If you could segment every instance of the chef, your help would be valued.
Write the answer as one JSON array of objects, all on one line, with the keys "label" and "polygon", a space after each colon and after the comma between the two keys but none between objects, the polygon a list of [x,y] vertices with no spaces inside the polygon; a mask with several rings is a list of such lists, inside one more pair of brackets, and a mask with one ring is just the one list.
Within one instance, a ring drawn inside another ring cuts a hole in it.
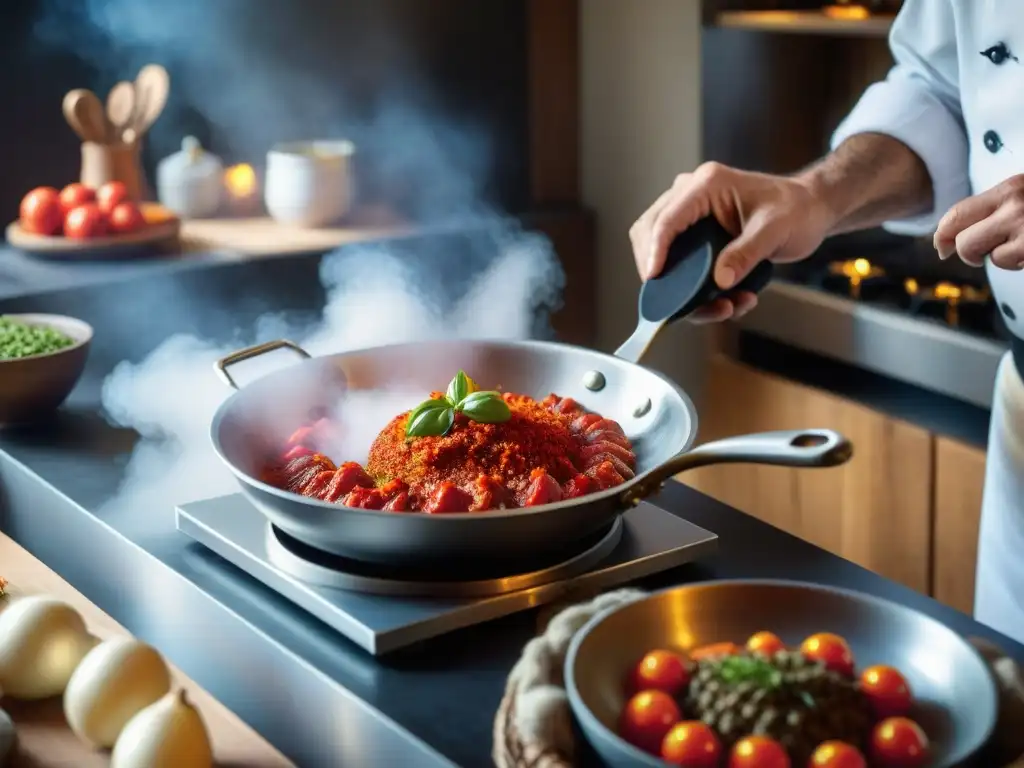
[{"label": "chef", "polygon": [[[703,217],[713,214],[735,237],[716,265],[715,279],[721,288],[734,287],[759,261],[792,262],[806,258],[830,235],[881,225],[898,234],[932,235],[938,259],[956,258],[986,270],[996,301],[1015,340],[998,370],[990,431],[976,579],[976,619],[1024,643],[1024,271],[1024,45],[1024,5],[1018,0],[905,0],[891,31],[890,44],[896,64],[883,82],[873,84],[834,134],[831,153],[807,169],[787,177],[748,172],[709,162],[678,177],[629,230],[637,266],[644,279],[659,274],[672,238]],[[737,292],[700,309],[693,319],[707,323],[744,315],[757,305],[755,295]]]}]

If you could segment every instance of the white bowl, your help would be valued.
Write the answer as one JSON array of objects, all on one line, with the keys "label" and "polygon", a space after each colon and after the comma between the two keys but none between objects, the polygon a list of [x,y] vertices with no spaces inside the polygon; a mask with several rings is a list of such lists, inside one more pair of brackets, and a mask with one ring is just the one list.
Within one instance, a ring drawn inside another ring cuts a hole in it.
[{"label": "white bowl", "polygon": [[351,159],[355,151],[354,145],[347,141],[308,141],[277,145],[268,152],[264,189],[265,204],[270,215],[278,222],[290,225],[306,227],[321,227],[337,222],[349,212],[352,201]]},{"label": "white bowl", "polygon": [[49,327],[72,339],[74,344],[54,352],[9,360],[0,360],[0,425],[28,422],[45,415],[61,405],[77,383],[84,369],[94,329],[86,323],[70,317],[46,314],[10,314],[4,316],[28,325]]}]

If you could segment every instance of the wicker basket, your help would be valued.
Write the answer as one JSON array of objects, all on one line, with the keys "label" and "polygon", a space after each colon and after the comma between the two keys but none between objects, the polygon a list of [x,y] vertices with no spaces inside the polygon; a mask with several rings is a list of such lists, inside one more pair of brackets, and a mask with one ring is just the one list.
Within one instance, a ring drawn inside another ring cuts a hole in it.
[{"label": "wicker basket", "polygon": [[493,757],[495,765],[499,768],[571,768],[572,764],[568,758],[554,749],[548,748],[541,744],[533,744],[525,743],[515,725],[513,715],[516,697],[516,684],[510,684],[503,697],[494,723],[493,738]]}]

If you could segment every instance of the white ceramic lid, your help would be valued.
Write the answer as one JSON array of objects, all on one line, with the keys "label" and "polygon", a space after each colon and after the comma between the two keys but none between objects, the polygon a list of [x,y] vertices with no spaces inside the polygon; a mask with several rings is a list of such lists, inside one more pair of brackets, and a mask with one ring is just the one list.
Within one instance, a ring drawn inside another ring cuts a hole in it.
[{"label": "white ceramic lid", "polygon": [[187,136],[182,140],[182,149],[159,162],[158,173],[165,182],[178,183],[194,179],[220,175],[222,170],[222,162],[218,157],[204,150],[199,141],[195,137]]}]

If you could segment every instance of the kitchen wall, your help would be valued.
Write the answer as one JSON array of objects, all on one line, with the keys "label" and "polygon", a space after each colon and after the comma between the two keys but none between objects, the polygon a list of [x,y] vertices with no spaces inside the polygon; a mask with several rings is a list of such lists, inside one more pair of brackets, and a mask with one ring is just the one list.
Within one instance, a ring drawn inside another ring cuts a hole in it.
[{"label": "kitchen wall", "polygon": [[141,65],[155,60],[170,69],[172,84],[170,102],[148,137],[144,157],[150,176],[157,160],[179,149],[182,135],[192,133],[228,162],[260,163],[270,145],[277,141],[342,136],[354,139],[359,147],[364,190],[389,200],[408,199],[411,208],[428,208],[485,200],[517,213],[528,205],[527,10],[524,0],[372,0],[266,0],[256,14],[247,0],[22,0],[0,3],[0,52],[7,76],[0,79],[0,98],[6,107],[0,133],[0,222],[14,217],[21,196],[36,184],[64,185],[78,173],[79,142],[61,116],[61,99],[69,89],[87,86],[103,96],[117,80],[133,78]]},{"label": "kitchen wall", "polygon": [[[672,183],[675,174],[693,169],[701,160],[700,0],[580,0],[583,197],[586,205],[596,210],[598,224],[597,255],[600,348],[611,351],[630,334],[636,322],[636,302],[640,281],[636,274],[627,233],[635,218]],[[696,400],[700,399],[710,339],[709,330],[680,325],[666,330],[651,352],[650,363],[676,379]]]}]

